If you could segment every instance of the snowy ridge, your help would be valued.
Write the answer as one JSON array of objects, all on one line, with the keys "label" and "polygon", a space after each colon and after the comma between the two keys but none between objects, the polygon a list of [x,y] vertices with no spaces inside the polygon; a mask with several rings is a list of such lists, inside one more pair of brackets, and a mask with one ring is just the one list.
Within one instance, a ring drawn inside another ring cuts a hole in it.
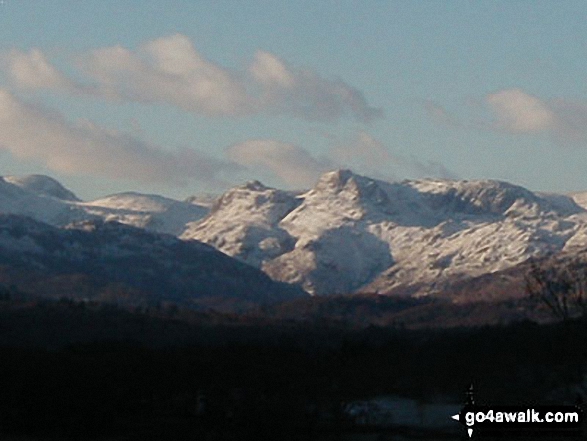
[{"label": "snowy ridge", "polygon": [[78,199],[75,194],[50,177],[38,175],[20,177],[8,176],[0,178],[0,212],[27,216],[39,221],[60,227],[76,222],[87,220],[98,220],[115,221],[157,232],[178,235],[182,233],[187,223],[203,218],[208,212],[209,208],[194,203],[178,201],[160,196],[129,192],[112,195],[89,202],[84,202]]},{"label": "snowy ridge", "polygon": [[[256,250],[255,259],[248,262],[259,266],[275,279],[300,284],[312,294],[348,293],[359,290],[386,293],[398,287],[419,286],[413,294],[426,295],[445,288],[445,281],[478,276],[512,267],[532,257],[554,253],[572,247],[587,246],[587,213],[569,197],[561,195],[541,196],[521,187],[498,181],[419,180],[390,183],[357,175],[346,169],[324,174],[313,189],[297,197],[298,205],[278,220],[273,217],[263,224],[264,236],[242,234],[259,224],[257,213],[271,210],[257,203],[253,209],[241,200],[253,199],[258,190],[242,187],[237,201],[231,196],[223,200],[222,212],[213,212],[203,221],[192,223],[184,235],[214,245],[228,254],[242,258],[242,247]],[[264,254],[259,240],[272,232],[287,238],[294,246],[275,257],[275,251]]]},{"label": "snowy ridge", "polygon": [[586,209],[587,209],[587,191],[585,192],[580,192],[571,194],[571,197],[576,204]]},{"label": "snowy ridge", "polygon": [[255,180],[231,189],[211,203],[210,198],[192,197],[183,202],[159,196],[134,193],[122,193],[87,202],[62,198],[68,193],[48,191],[55,184],[35,185],[22,183],[39,181],[38,177],[31,180],[0,179],[0,211],[24,215],[61,227],[73,222],[111,220],[154,231],[172,234],[182,239],[200,241],[262,270],[275,280],[300,284],[309,292],[316,295],[337,294],[365,291],[382,293],[405,292],[420,296],[433,294],[447,289],[451,283],[502,271],[515,266],[531,258],[564,252],[571,254],[587,247],[587,201],[587,193],[578,193],[571,196],[534,193],[522,187],[495,180],[465,181],[430,179],[391,183],[358,175],[348,170],[337,170],[323,175],[313,188],[303,193],[294,193],[268,187]]},{"label": "snowy ridge", "polygon": [[184,231],[186,224],[197,219],[202,219],[210,209],[193,203],[183,202],[156,195],[149,195],[132,192],[127,192],[108,196],[94,201],[79,204],[88,213],[109,221],[114,221],[168,234],[179,235]]},{"label": "snowy ridge", "polygon": [[67,201],[80,201],[74,193],[67,189],[56,180],[47,176],[41,175],[27,175],[25,176],[8,176],[4,177],[4,181],[39,195],[48,196]]},{"label": "snowy ridge", "polygon": [[257,181],[251,181],[242,186],[231,189],[220,197],[212,207],[210,215],[201,221],[188,223],[185,231],[180,237],[184,239],[199,239],[205,237],[205,242],[227,254],[240,259],[259,268],[264,260],[272,256],[278,256],[291,249],[294,241],[289,234],[278,226],[279,221],[298,205],[299,201],[293,194],[267,187]]},{"label": "snowy ridge", "polygon": [[[437,180],[421,180],[419,181],[405,181],[405,184],[417,190],[424,197],[431,208],[440,213],[470,215],[504,215],[508,216],[537,214],[553,210],[563,210],[561,204],[555,205],[524,188],[500,181],[491,180],[469,181]],[[576,211],[576,207],[567,206],[568,215]]]},{"label": "snowy ridge", "polygon": [[77,206],[77,202],[73,201],[64,200],[48,194],[45,190],[38,192],[25,185],[21,185],[22,181],[15,184],[16,180],[12,177],[0,178],[0,213],[4,213],[17,214],[30,217],[40,221],[55,225],[64,225],[73,221],[92,218],[94,217],[87,213],[82,209]]}]

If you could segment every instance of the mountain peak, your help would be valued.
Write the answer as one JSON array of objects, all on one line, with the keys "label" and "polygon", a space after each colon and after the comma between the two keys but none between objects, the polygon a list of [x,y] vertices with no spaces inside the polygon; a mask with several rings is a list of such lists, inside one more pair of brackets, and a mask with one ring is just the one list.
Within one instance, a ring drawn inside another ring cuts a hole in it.
[{"label": "mountain peak", "polygon": [[572,203],[570,197],[565,205],[561,202],[553,203],[553,197],[547,198],[541,197],[523,187],[499,180],[463,180],[457,181],[453,180],[427,179],[428,180],[407,181],[406,184],[416,189],[423,194],[433,209],[440,210],[458,212],[466,214],[484,214],[505,215],[517,212],[524,207],[523,212],[539,212],[558,211],[566,215],[578,212],[580,208]]},{"label": "mountain peak", "polygon": [[280,213],[282,209],[289,210],[297,204],[295,197],[292,193],[266,186],[257,180],[253,180],[242,185],[230,189],[220,196],[214,203],[211,208],[212,214],[228,207],[239,207],[249,212],[257,212],[258,209],[273,211],[277,206],[281,207],[278,210]]},{"label": "mountain peak", "polygon": [[356,176],[351,170],[347,169],[340,169],[332,171],[323,174],[319,179],[315,187],[317,189],[330,189],[339,190],[343,188],[347,183],[350,179]]},{"label": "mountain peak", "polygon": [[264,184],[257,180],[247,181],[244,185],[243,184],[240,188],[253,191],[263,191],[271,188],[264,185]]},{"label": "mountain peak", "polygon": [[353,173],[351,170],[341,169],[324,174],[320,179],[310,194],[316,195],[320,198],[326,196],[327,198],[334,197],[340,197],[360,203],[374,204],[380,208],[384,206],[387,211],[393,205],[389,197],[388,192],[397,192],[398,185],[392,184],[367,177]]},{"label": "mountain peak", "polygon": [[41,196],[47,196],[68,201],[81,201],[74,193],[67,189],[60,183],[56,180],[46,175],[32,174],[31,175],[19,176],[7,176],[3,177],[4,181]]}]

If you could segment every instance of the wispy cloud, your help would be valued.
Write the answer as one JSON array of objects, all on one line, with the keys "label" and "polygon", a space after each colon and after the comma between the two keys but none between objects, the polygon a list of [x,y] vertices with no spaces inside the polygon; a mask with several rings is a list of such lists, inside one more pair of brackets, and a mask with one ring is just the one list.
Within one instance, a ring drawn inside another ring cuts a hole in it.
[{"label": "wispy cloud", "polygon": [[453,115],[449,112],[442,106],[430,100],[426,100],[424,103],[424,108],[429,117],[437,123],[444,125],[457,127],[462,125],[460,121]]},{"label": "wispy cloud", "polygon": [[54,66],[50,63],[44,54],[39,49],[33,49],[28,52],[24,52],[16,50],[12,50],[2,56],[2,66],[12,83],[21,88],[34,89],[48,88],[72,93],[82,91],[82,87],[78,84],[68,78]]},{"label": "wispy cloud", "polygon": [[560,122],[555,112],[550,108],[546,102],[519,89],[509,89],[490,94],[486,96],[486,101],[495,116],[494,124],[494,128],[513,133],[538,133],[547,131],[556,130]]},{"label": "wispy cloud", "polygon": [[13,49],[6,58],[7,69],[15,83],[20,87],[53,89],[61,91],[99,95],[105,97],[147,103],[169,104],[185,111],[210,116],[241,116],[261,113],[290,115],[311,120],[331,121],[350,116],[360,122],[368,122],[382,116],[382,110],[369,105],[362,92],[340,79],[328,79],[311,70],[294,68],[273,54],[263,51],[257,51],[250,65],[239,71],[234,71],[207,59],[198,52],[189,38],[179,33],[147,42],[134,51],[118,46],[100,48],[80,56],[76,65],[89,84],[83,86],[67,77],[56,69],[37,48],[26,54]]},{"label": "wispy cloud", "polygon": [[289,66],[282,60],[270,53],[262,51],[258,51],[253,62],[248,69],[255,84],[260,90],[259,104],[261,108],[285,114],[290,114],[312,120],[333,120],[348,115],[361,122],[369,122],[383,116],[383,110],[369,106],[363,94],[357,89],[338,79],[326,79],[321,77],[315,72],[304,69],[295,69]]},{"label": "wispy cloud", "polygon": [[559,122],[556,131],[558,135],[571,142],[576,142],[587,141],[587,103],[572,101],[564,99],[552,99],[549,103]]},{"label": "wispy cloud", "polygon": [[71,174],[81,174],[108,178],[125,179],[147,182],[159,182],[183,185],[192,180],[213,184],[222,184],[222,174],[237,171],[238,166],[229,162],[212,158],[195,150],[169,151],[121,132],[107,129],[86,121],[71,122],[55,111],[22,101],[5,89],[0,89],[0,150],[9,151],[13,156],[23,159],[39,161],[53,171]]},{"label": "wispy cloud", "polygon": [[393,154],[382,143],[366,132],[359,132],[355,139],[345,144],[334,145],[324,157],[317,157],[302,147],[270,139],[258,140],[251,140],[229,147],[225,152],[227,158],[257,174],[267,172],[278,181],[276,185],[285,185],[290,188],[307,188],[312,186],[323,173],[334,169],[349,168],[358,173],[386,180],[395,180],[408,177],[415,178],[432,177],[457,178],[457,176],[440,163],[432,161],[421,161],[413,157]]},{"label": "wispy cloud", "polygon": [[545,100],[518,89],[507,89],[486,96],[486,101],[494,115],[493,128],[515,134],[543,134],[552,138],[554,142],[565,143],[587,142],[587,103],[576,102],[560,98]]},{"label": "wispy cloud", "polygon": [[385,145],[367,132],[361,131],[354,139],[347,143],[333,146],[329,152],[329,158],[335,163],[342,167],[351,168],[365,174],[383,179],[394,180],[399,178],[412,177],[421,178],[425,177],[456,178],[456,175],[440,163],[432,161],[421,161],[411,156],[401,155],[392,153]]},{"label": "wispy cloud", "polygon": [[412,157],[400,160],[405,164],[405,167],[413,173],[415,177],[422,178],[435,178],[456,179],[460,179],[459,175],[454,172],[441,163],[442,162],[432,160],[422,161]]},{"label": "wispy cloud", "polygon": [[329,150],[329,156],[340,168],[349,168],[362,173],[375,177],[392,180],[397,179],[396,169],[400,162],[397,157],[390,152],[382,143],[366,132],[360,131],[355,138],[345,143],[338,143],[333,145]]},{"label": "wispy cloud", "polygon": [[444,107],[432,102],[426,102],[425,108],[431,118],[438,123],[454,127],[458,126],[472,129],[485,130],[518,135],[546,136],[558,143],[571,143],[587,141],[587,103],[576,102],[561,98],[549,99],[543,99],[518,88],[501,90],[485,95],[478,106],[470,107],[467,117],[458,117],[448,112]]},{"label": "wispy cloud", "polygon": [[116,96],[125,100],[149,103],[161,103],[170,104],[189,112],[200,113],[211,116],[244,114],[252,111],[244,86],[235,74],[207,60],[196,51],[188,38],[181,35],[175,35],[170,37],[153,40],[143,45],[136,53],[119,46],[98,49],[81,57],[78,64],[84,74],[97,83],[107,96]]},{"label": "wispy cloud", "polygon": [[337,167],[329,159],[318,159],[301,147],[291,144],[269,139],[263,140],[251,140],[231,146],[225,152],[227,158],[241,165],[260,172],[268,171],[282,183],[291,188],[306,188],[312,186],[323,172]]}]

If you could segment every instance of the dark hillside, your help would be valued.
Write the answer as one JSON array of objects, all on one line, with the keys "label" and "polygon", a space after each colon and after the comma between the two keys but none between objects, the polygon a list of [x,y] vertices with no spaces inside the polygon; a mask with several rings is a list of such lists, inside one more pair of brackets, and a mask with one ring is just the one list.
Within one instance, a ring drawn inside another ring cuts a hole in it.
[{"label": "dark hillside", "polygon": [[319,439],[320,431],[334,429],[343,402],[390,394],[430,401],[442,396],[454,402],[461,401],[466,384],[475,383],[479,400],[502,403],[572,401],[584,374],[587,327],[582,321],[546,325],[524,322],[503,326],[416,331],[372,326],[361,330],[330,324],[328,320],[302,323],[165,309],[130,312],[106,305],[77,303],[71,301],[24,303],[4,300],[0,309],[0,375],[2,434],[63,439],[208,439],[259,439],[270,435],[274,439]]},{"label": "dark hillside", "polygon": [[59,229],[22,216],[0,215],[0,283],[33,295],[57,298],[63,297],[114,302],[131,305],[153,305],[165,300],[195,307],[242,310],[255,305],[268,304],[307,295],[301,288],[272,280],[262,272],[197,241],[183,241],[168,235],[152,233],[141,229],[113,222],[87,222],[68,229]]}]

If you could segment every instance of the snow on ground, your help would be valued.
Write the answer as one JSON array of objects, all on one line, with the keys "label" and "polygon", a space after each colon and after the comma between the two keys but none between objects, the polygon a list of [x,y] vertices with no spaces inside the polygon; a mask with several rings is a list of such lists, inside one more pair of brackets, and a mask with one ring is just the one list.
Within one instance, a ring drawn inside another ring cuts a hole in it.
[{"label": "snow on ground", "polygon": [[0,178],[0,211],[25,215],[58,226],[85,220],[106,219],[175,235],[186,240],[199,240],[263,270],[276,280],[302,284],[308,292],[319,295],[350,292],[362,289],[377,292],[386,292],[397,286],[426,286],[418,295],[434,293],[434,288],[450,278],[466,278],[507,269],[532,257],[587,248],[587,193],[577,193],[571,196],[535,193],[518,186],[494,180],[466,181],[431,179],[390,183],[354,174],[348,170],[338,170],[324,174],[313,188],[303,193],[294,193],[267,187],[256,180],[231,189],[217,199],[193,197],[183,201],[132,192],[116,194],[88,202],[79,201],[76,196],[49,177]]},{"label": "snow on ground", "polygon": [[569,196],[574,200],[575,203],[584,208],[587,209],[587,191],[583,192],[579,192],[573,193]]},{"label": "snow on ground", "polygon": [[56,226],[64,226],[74,222],[103,219],[109,221],[115,221],[159,232],[178,235],[183,232],[187,223],[203,218],[209,212],[209,208],[194,203],[178,201],[160,196],[129,192],[112,195],[89,202],[80,201],[74,194],[52,178],[38,175],[32,175],[21,177],[7,176],[0,179],[0,212],[23,215]]},{"label": "snow on ground", "polygon": [[[367,285],[369,290],[386,291],[395,286],[426,283],[432,285],[440,280],[455,276],[470,277],[509,268],[530,258],[560,251],[569,243],[585,244],[585,211],[570,198],[562,195],[548,195],[543,197],[521,187],[498,181],[474,181],[424,180],[389,183],[357,175],[346,169],[324,174],[313,189],[297,196],[298,205],[290,204],[283,210],[276,210],[272,200],[261,195],[279,190],[256,186],[244,186],[223,195],[220,209],[202,221],[192,223],[184,236],[210,243],[225,252],[262,268],[275,279],[301,284],[312,294],[327,294],[351,292]],[[264,240],[275,240],[275,246],[266,252],[262,245]]]}]

